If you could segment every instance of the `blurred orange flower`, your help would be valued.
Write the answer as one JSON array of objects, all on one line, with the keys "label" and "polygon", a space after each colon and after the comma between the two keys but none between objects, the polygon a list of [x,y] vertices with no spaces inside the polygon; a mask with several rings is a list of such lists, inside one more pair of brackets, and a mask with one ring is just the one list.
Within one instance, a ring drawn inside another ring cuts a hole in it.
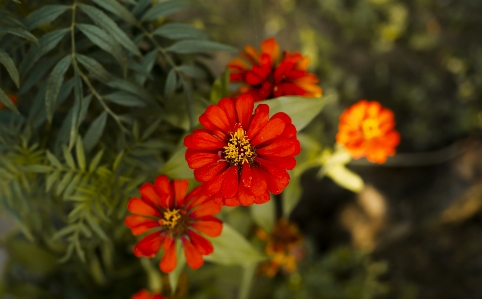
[{"label": "blurred orange flower", "polygon": [[221,207],[213,202],[211,198],[204,195],[199,187],[194,189],[187,196],[188,180],[174,180],[170,183],[166,176],[162,175],[155,180],[154,184],[146,183],[140,187],[141,198],[132,198],[128,204],[128,210],[135,215],[126,216],[125,223],[134,235],[140,235],[152,230],[153,231],[137,243],[134,249],[134,254],[138,257],[146,257],[151,258],[155,256],[162,246],[165,252],[160,263],[160,269],[164,272],[168,273],[174,270],[177,264],[176,247],[176,240],[181,239],[187,263],[193,269],[199,268],[204,262],[203,255],[210,255],[213,251],[213,247],[210,241],[199,233],[214,237],[219,236],[222,230],[222,222],[212,215],[220,211]]},{"label": "blurred orange flower", "polygon": [[[16,97],[12,95],[8,95],[8,96],[13,103],[15,104],[17,103],[17,99]],[[0,110],[6,109],[7,107],[2,103],[0,103]]]},{"label": "blurred orange flower", "polygon": [[228,65],[231,73],[230,78],[230,82],[245,83],[238,91],[239,94],[251,94],[256,101],[283,96],[292,95],[311,97],[321,97],[322,93],[322,89],[317,85],[319,81],[315,74],[310,73],[306,70],[309,63],[309,57],[304,57],[298,52],[290,53],[285,50],[280,62],[280,49],[279,45],[274,38],[269,38],[262,42],[261,47],[261,53],[252,46],[246,46],[244,51],[241,54],[245,60],[238,58],[233,59]]},{"label": "blurred orange flower", "polygon": [[367,160],[378,163],[385,163],[387,156],[395,155],[395,147],[400,143],[400,134],[394,129],[395,125],[394,115],[392,111],[383,107],[376,101],[369,102],[366,100],[361,100],[344,111],[340,117],[339,130],[336,136],[337,143],[343,145],[353,158],[357,159],[366,156]]},{"label": "blurred orange flower", "polygon": [[256,233],[258,238],[266,242],[265,253],[269,257],[269,261],[265,262],[260,265],[259,272],[260,273],[269,277],[273,277],[280,269],[286,273],[292,273],[296,271],[297,265],[305,256],[305,251],[302,246],[303,238],[295,224],[289,222],[285,219],[279,219],[275,225],[271,234],[259,228]]},{"label": "blurred orange flower", "polygon": [[145,290],[142,290],[132,296],[131,299],[165,299],[167,298],[158,293],[151,293],[144,289]]}]

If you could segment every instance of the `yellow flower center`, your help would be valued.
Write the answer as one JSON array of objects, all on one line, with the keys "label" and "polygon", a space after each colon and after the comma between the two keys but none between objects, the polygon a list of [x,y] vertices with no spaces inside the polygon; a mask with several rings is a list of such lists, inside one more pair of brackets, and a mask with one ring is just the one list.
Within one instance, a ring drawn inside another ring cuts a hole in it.
[{"label": "yellow flower center", "polygon": [[170,229],[174,229],[178,225],[179,221],[181,218],[181,214],[179,209],[168,209],[164,212],[163,217],[164,215],[163,219],[160,220],[160,224],[166,226]]},{"label": "yellow flower center", "polygon": [[224,147],[224,158],[232,165],[236,166],[241,165],[244,163],[254,164],[254,159],[256,156],[255,150],[251,145],[242,127],[239,127],[234,133],[230,131],[230,138],[228,142],[228,145]]},{"label": "yellow flower center", "polygon": [[371,139],[381,135],[381,132],[379,126],[380,126],[380,122],[376,119],[371,118],[363,121],[362,125],[362,129],[364,137],[367,139]]}]

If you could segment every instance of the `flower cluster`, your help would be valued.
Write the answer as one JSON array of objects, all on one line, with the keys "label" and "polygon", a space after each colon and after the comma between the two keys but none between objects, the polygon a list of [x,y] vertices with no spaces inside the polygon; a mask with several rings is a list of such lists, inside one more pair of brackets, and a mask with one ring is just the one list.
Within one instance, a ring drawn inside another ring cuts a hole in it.
[{"label": "flower cluster", "polygon": [[262,42],[261,47],[261,52],[250,46],[246,46],[244,51],[241,54],[245,60],[238,58],[233,59],[228,65],[231,73],[230,78],[231,82],[245,84],[238,89],[238,94],[249,94],[257,101],[283,96],[292,95],[311,97],[321,97],[322,93],[322,89],[317,85],[319,81],[315,75],[307,71],[309,61],[309,57],[303,57],[299,52],[289,53],[286,50],[280,58],[280,49],[279,45],[273,37]]},{"label": "flower cluster", "polygon": [[259,204],[267,202],[270,198],[269,192],[279,195],[288,184],[290,179],[287,169],[293,169],[296,164],[295,156],[300,153],[300,144],[296,137],[297,131],[290,118],[287,114],[280,112],[269,118],[269,106],[265,104],[258,104],[253,115],[254,103],[252,96],[248,94],[235,99],[224,98],[216,105],[209,106],[206,111],[199,119],[203,129],[195,130],[193,134],[185,137],[184,144],[187,148],[186,159],[190,168],[194,169],[194,175],[197,180],[203,183],[202,188],[205,195],[213,197],[216,204],[231,206]]},{"label": "flower cluster", "polygon": [[150,292],[146,290],[142,290],[132,296],[131,299],[165,299],[167,298],[158,293],[150,293]]},{"label": "flower cluster", "polygon": [[266,242],[265,251],[266,254],[269,258],[269,260],[261,264],[259,270],[260,273],[269,277],[273,277],[280,269],[286,273],[292,273],[296,270],[298,262],[303,259],[305,252],[302,246],[303,238],[296,226],[284,219],[279,219],[275,225],[271,234],[269,234],[260,228],[256,231],[258,238]]},{"label": "flower cluster", "polygon": [[339,131],[336,137],[337,142],[345,147],[348,152],[356,159],[366,156],[369,161],[379,163],[385,163],[387,156],[395,155],[395,147],[400,143],[400,135],[394,128],[395,124],[393,111],[382,107],[379,102],[371,101],[361,100],[343,112],[340,117]]},{"label": "flower cluster", "polygon": [[197,269],[204,263],[203,256],[213,253],[213,245],[199,233],[214,237],[218,236],[222,229],[222,222],[212,215],[219,212],[221,207],[202,193],[200,188],[196,188],[186,195],[188,187],[188,180],[174,180],[170,183],[166,176],[159,176],[153,184],[147,183],[140,187],[141,198],[131,198],[128,204],[128,209],[133,215],[125,217],[125,223],[134,235],[140,235],[152,230],[154,230],[135,245],[134,254],[138,257],[154,257],[161,247],[165,252],[160,263],[160,269],[164,272],[170,272],[174,270],[177,264],[176,249],[176,240],[181,240],[187,263],[192,269]]}]

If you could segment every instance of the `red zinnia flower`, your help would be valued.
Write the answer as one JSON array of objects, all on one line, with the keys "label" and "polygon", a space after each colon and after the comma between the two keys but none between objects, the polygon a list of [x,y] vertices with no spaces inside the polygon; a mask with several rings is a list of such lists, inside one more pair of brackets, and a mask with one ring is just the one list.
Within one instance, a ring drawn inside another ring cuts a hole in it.
[{"label": "red zinnia flower", "polygon": [[150,293],[146,290],[142,290],[132,296],[131,299],[165,299],[167,298],[158,293]]},{"label": "red zinnia flower", "polygon": [[205,194],[209,196],[215,196],[214,200],[217,204],[232,206],[258,204],[267,202],[270,198],[269,192],[279,195],[288,184],[290,178],[286,169],[293,169],[296,164],[294,156],[300,153],[300,145],[296,135],[297,131],[289,116],[282,112],[277,113],[269,119],[269,106],[265,104],[258,105],[253,116],[254,102],[250,95],[244,95],[236,99],[223,99],[216,105],[209,106],[204,114],[200,116],[199,121],[206,129],[195,130],[193,134],[185,137],[184,144],[187,148],[186,159],[190,168],[194,169],[194,175],[197,180],[203,183],[202,187]]},{"label": "red zinnia flower", "polygon": [[321,97],[322,93],[322,89],[316,85],[319,81],[315,74],[310,73],[306,70],[309,63],[309,57],[304,57],[298,52],[291,53],[285,51],[280,63],[278,60],[280,55],[279,45],[273,37],[262,42],[261,47],[261,52],[250,46],[246,46],[245,49],[241,54],[253,67],[249,66],[242,58],[235,58],[227,65],[231,72],[230,79],[231,82],[238,82],[246,84],[238,89],[239,94],[251,94],[256,102],[266,99],[289,95],[294,95],[310,97]]},{"label": "red zinnia flower", "polygon": [[383,108],[377,101],[369,102],[365,100],[361,100],[344,111],[340,116],[339,131],[336,137],[337,142],[345,147],[348,152],[356,159],[365,156],[369,161],[379,163],[385,163],[387,156],[395,155],[395,147],[400,143],[400,135],[394,128],[395,124],[393,111]]},{"label": "red zinnia flower", "polygon": [[185,257],[189,266],[194,269],[198,268],[204,263],[203,256],[213,253],[213,247],[209,240],[199,234],[199,232],[212,237],[218,236],[222,229],[222,221],[212,216],[220,211],[220,207],[202,193],[199,187],[194,189],[186,196],[188,185],[188,180],[174,180],[170,183],[167,177],[163,175],[157,178],[154,184],[146,183],[140,187],[141,198],[132,198],[128,204],[128,210],[135,215],[126,216],[125,223],[131,230],[134,235],[140,235],[152,229],[156,230],[145,237],[135,245],[134,252],[137,257],[146,257],[153,258],[162,246],[165,252],[160,264],[160,269],[164,272],[171,272],[176,266],[177,262],[175,240],[180,238],[183,244]]},{"label": "red zinnia flower", "polygon": [[[17,103],[17,99],[16,97],[12,95],[8,95],[8,96],[13,103],[15,104]],[[6,106],[2,103],[0,103],[0,110],[6,109]]]}]

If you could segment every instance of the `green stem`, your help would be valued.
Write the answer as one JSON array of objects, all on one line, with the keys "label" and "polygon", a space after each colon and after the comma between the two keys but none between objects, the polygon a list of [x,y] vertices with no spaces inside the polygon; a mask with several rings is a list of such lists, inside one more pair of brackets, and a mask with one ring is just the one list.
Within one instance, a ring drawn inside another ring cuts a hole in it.
[{"label": "green stem", "polygon": [[254,276],[256,272],[257,267],[257,263],[253,263],[244,266],[244,269],[240,287],[239,295],[239,299],[245,299],[249,298],[249,296]]}]

